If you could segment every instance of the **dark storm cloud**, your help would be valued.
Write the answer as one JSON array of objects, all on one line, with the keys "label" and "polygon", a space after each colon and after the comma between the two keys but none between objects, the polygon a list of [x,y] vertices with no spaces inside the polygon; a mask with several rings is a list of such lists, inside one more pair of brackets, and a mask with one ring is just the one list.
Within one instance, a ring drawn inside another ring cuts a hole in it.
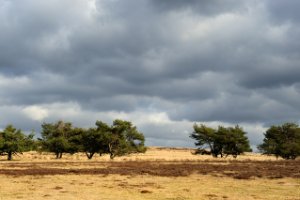
[{"label": "dark storm cloud", "polygon": [[242,0],[241,1],[227,0],[220,1],[216,0],[187,0],[183,1],[179,0],[171,0],[173,1],[165,0],[153,0],[149,2],[154,5],[158,10],[163,11],[174,11],[190,9],[200,15],[206,16],[210,16],[224,13],[229,12],[235,12],[233,11],[243,12],[246,8],[246,1]]},{"label": "dark storm cloud", "polygon": [[270,13],[273,20],[280,23],[284,23],[289,22],[293,23],[294,22],[299,23],[300,21],[300,12],[299,14],[300,2],[297,0],[289,0],[285,1],[277,0],[266,0],[267,4],[266,6]]},{"label": "dark storm cloud", "polygon": [[268,87],[269,88],[277,88],[283,86],[289,86],[294,84],[299,83],[300,72],[299,65],[291,69],[285,66],[280,66],[282,69],[277,70],[275,69],[271,72],[264,69],[259,69],[255,71],[251,71],[242,75],[241,84],[245,86],[245,87],[254,88]]},{"label": "dark storm cloud", "polygon": [[[189,142],[187,137],[194,121],[227,123],[231,124],[246,123],[248,127],[252,124],[262,127],[270,124],[288,121],[299,121],[300,75],[300,44],[298,1],[267,0],[263,1],[203,0],[170,1],[164,0],[112,0],[106,1],[80,0],[48,1],[26,0],[19,2],[11,0],[0,0],[0,109],[3,116],[1,126],[11,121],[27,129],[31,126],[36,127],[42,120],[54,120],[61,117],[84,126],[101,117],[108,121],[118,117],[136,121],[154,144],[167,144],[166,140],[185,145]],[[146,117],[162,112],[166,122],[154,123]],[[254,132],[263,129],[254,129],[249,136],[255,145],[260,137]],[[140,119],[144,119],[147,123],[142,123]],[[175,123],[177,127],[172,131]]]},{"label": "dark storm cloud", "polygon": [[[281,123],[285,121],[294,121],[299,119],[299,110],[295,109],[297,107],[288,104],[289,99],[279,99],[276,96],[274,99],[265,97],[248,94],[244,96],[231,95],[227,95],[217,100],[212,100],[205,102],[190,102],[188,107],[184,107],[178,112],[179,116],[175,114],[173,116],[177,119],[183,118],[188,119],[192,121],[225,121],[234,124],[246,122],[247,123],[257,123],[261,122],[267,125]],[[297,96],[299,97],[299,93]]]}]

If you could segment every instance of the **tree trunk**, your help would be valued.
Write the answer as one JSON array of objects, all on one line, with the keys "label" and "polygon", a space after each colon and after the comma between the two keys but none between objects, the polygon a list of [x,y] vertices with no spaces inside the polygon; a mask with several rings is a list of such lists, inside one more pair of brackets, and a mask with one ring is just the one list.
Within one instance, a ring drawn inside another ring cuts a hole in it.
[{"label": "tree trunk", "polygon": [[111,151],[110,155],[110,159],[113,159],[115,156]]},{"label": "tree trunk", "polygon": [[110,159],[113,159],[115,156],[113,152],[113,146],[110,142],[108,145],[109,149],[110,157]]},{"label": "tree trunk", "polygon": [[94,154],[94,152],[88,153],[87,151],[86,153],[86,157],[87,155],[88,159],[92,159],[92,158]]},{"label": "tree trunk", "polygon": [[7,158],[8,160],[12,160],[12,152],[8,152],[8,157]]},{"label": "tree trunk", "polygon": [[56,159],[61,159],[62,158],[62,154],[64,153],[61,152],[56,152],[55,155],[56,155]]}]

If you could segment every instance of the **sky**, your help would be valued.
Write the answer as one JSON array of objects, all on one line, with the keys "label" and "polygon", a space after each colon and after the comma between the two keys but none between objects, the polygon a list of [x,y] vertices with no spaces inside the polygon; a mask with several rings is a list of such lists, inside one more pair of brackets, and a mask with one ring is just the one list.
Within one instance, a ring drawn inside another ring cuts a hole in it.
[{"label": "sky", "polygon": [[73,122],[74,126],[93,127],[97,119],[111,124],[114,119],[130,120],[146,136],[146,145],[163,146],[194,147],[194,141],[189,138],[194,123],[202,123],[212,127],[241,125],[247,133],[252,147],[262,143],[264,131],[271,125],[291,122],[300,123],[300,0],[122,0],[53,0],[49,1],[31,0],[0,0],[0,130],[9,123],[27,132],[34,130],[39,134],[41,123],[62,120]]}]

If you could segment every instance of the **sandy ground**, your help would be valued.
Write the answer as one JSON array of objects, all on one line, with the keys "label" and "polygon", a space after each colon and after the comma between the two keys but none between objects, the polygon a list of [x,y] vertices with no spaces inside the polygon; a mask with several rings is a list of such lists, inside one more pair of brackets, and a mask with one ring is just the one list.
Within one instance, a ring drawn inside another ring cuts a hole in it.
[{"label": "sandy ground", "polygon": [[63,160],[55,160],[53,154],[30,152],[14,158],[14,161],[7,162],[3,156],[0,162],[0,200],[21,199],[97,199],[155,199],[182,200],[189,199],[193,200],[206,199],[280,199],[300,200],[300,160],[292,161],[286,161],[257,154],[249,154],[241,156],[236,159],[230,158],[213,158],[209,156],[192,155],[193,149],[176,149],[152,147],[144,154],[133,155],[118,158],[112,161],[106,156],[102,157],[97,156],[92,160],[87,160],[84,154],[64,155]]}]

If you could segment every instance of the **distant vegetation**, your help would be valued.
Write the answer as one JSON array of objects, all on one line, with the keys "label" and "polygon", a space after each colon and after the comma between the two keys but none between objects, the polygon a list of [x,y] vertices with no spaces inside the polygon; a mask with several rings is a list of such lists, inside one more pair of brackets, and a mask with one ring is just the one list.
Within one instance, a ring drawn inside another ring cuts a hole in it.
[{"label": "distant vegetation", "polygon": [[221,157],[231,155],[235,158],[243,152],[252,151],[250,147],[248,138],[246,136],[246,132],[244,132],[242,128],[238,126],[225,128],[227,127],[219,126],[217,130],[206,126],[202,124],[194,124],[194,132],[189,136],[197,141],[196,142],[195,145],[200,147],[195,153],[202,154],[210,154],[214,157],[218,157],[220,155]]},{"label": "distant vegetation", "polygon": [[[108,153],[111,159],[117,156],[127,155],[133,153],[143,153],[147,150],[144,145],[145,141],[145,137],[131,122],[122,120],[116,119],[111,126],[101,121],[95,122],[96,127],[87,128],[73,127],[71,122],[58,121],[54,123],[42,123],[41,138],[35,140],[33,133],[26,135],[20,129],[16,129],[13,125],[9,125],[2,131],[0,131],[0,156],[7,156],[7,160],[12,160],[13,156],[22,152],[35,150],[41,152],[50,152],[54,153],[57,159],[61,159],[64,153],[68,153],[73,154],[79,152],[84,152],[88,159],[92,159],[95,154],[103,155]],[[239,126],[231,127],[226,127],[220,126],[216,129],[207,126],[203,124],[193,124],[194,131],[189,136],[196,140],[195,145],[199,147],[194,154],[208,154],[214,157],[226,157],[231,155],[235,158],[242,153],[252,151],[249,144],[249,141],[243,128]],[[300,154],[300,130],[299,125],[292,123],[286,123],[279,126],[271,126],[264,134],[265,137],[262,144],[257,147],[263,154],[272,155],[286,159],[296,159]]]},{"label": "distant vegetation", "polygon": [[100,156],[104,154],[109,154],[111,159],[117,156],[127,155],[133,153],[145,152],[146,148],[144,145],[145,139],[143,134],[137,130],[137,129],[130,121],[114,120],[112,127],[103,122],[99,121],[96,122],[96,127],[87,129],[75,127],[74,128],[70,122],[59,121],[55,123],[43,123],[41,134],[42,138],[38,138],[38,140],[33,139],[33,134],[27,136],[19,130],[15,129],[12,125],[8,125],[0,134],[0,155],[8,155],[8,160],[11,160],[13,154],[21,153],[25,151],[35,150],[40,151],[53,152],[56,156],[57,159],[61,159],[64,153],[70,153],[85,152],[88,159],[91,159],[97,152]]},{"label": "distant vegetation", "polygon": [[0,133],[0,155],[7,155],[7,160],[12,160],[13,156],[17,154],[22,152],[31,150],[30,148],[34,146],[33,136],[35,135],[31,134],[27,136],[23,134],[21,130],[17,130],[16,128],[11,125],[9,125],[1,132]]},{"label": "distant vegetation", "polygon": [[285,159],[296,159],[297,156],[300,156],[300,130],[299,125],[298,125],[294,123],[286,123],[280,126],[272,126],[268,129],[264,135],[265,137],[262,144],[257,147],[264,153],[262,154],[272,155],[272,154],[276,156],[277,157],[281,157]]},{"label": "distant vegetation", "polygon": [[[231,127],[227,127],[220,126],[216,129],[206,126],[202,124],[194,124],[194,132],[189,136],[196,140],[195,145],[200,147],[196,150],[195,154],[210,154],[214,157],[218,157],[220,155],[221,157],[231,155],[235,158],[242,153],[251,151],[248,138],[247,138],[246,134],[240,126]],[[272,155],[286,159],[296,159],[300,154],[300,129],[298,124],[292,123],[286,123],[279,126],[272,125],[264,134],[265,137],[262,144],[257,147],[263,154]]]},{"label": "distant vegetation", "polygon": [[87,129],[72,127],[72,123],[66,123],[62,121],[58,121],[57,123],[46,123],[42,124],[42,133],[41,131],[42,138],[40,139],[41,147],[40,145],[42,151],[47,151],[54,152],[58,159],[62,157],[63,153],[68,153],[85,152],[88,158],[91,159],[95,153],[99,153],[99,155],[106,154],[110,154],[110,158],[112,159],[116,156],[126,155],[132,153],[145,152],[146,150],[144,143],[145,139],[143,134],[139,132],[135,126],[134,127],[130,121],[114,120],[112,127],[103,122],[99,121],[96,122],[96,128],[91,128]]}]

